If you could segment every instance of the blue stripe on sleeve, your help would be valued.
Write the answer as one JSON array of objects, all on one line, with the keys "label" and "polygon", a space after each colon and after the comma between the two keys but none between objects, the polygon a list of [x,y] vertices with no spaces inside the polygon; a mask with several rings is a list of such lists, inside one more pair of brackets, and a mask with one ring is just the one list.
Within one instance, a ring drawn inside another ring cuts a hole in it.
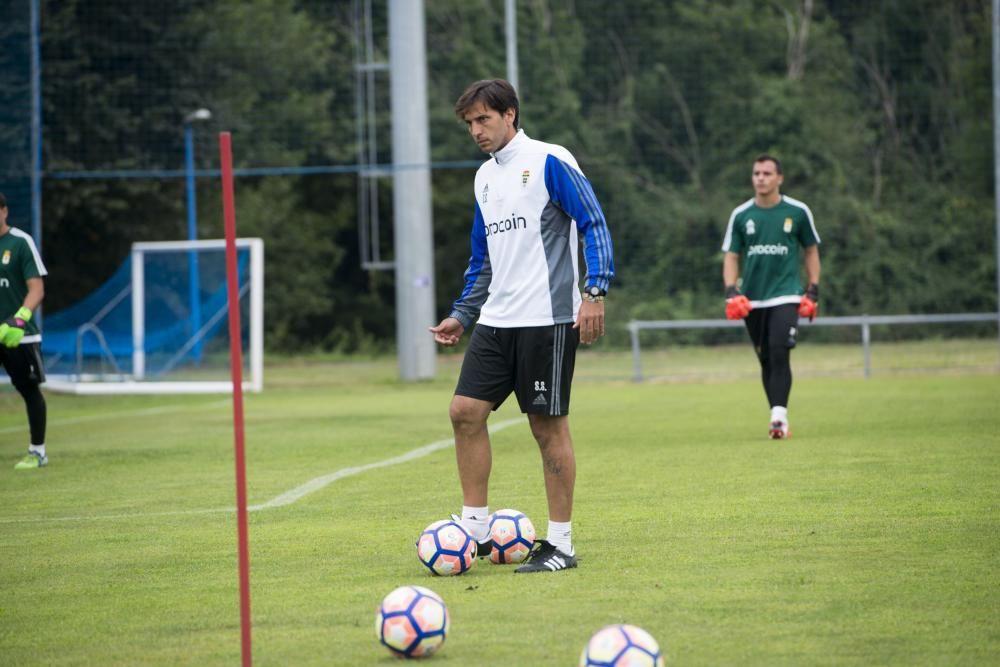
[{"label": "blue stripe on sleeve", "polygon": [[576,221],[577,227],[584,240],[584,254],[587,266],[586,286],[596,285],[601,289],[607,291],[611,279],[614,275],[613,251],[610,232],[603,212],[590,183],[582,173],[565,162],[552,155],[547,155],[545,167],[545,183],[552,201]]},{"label": "blue stripe on sleeve", "polygon": [[488,288],[491,278],[491,269],[488,259],[488,249],[485,231],[485,224],[478,202],[476,202],[471,237],[471,254],[468,267],[464,275],[465,279],[465,286],[460,296],[453,304],[452,315],[461,321],[466,328],[477,318],[480,310],[488,295]]}]

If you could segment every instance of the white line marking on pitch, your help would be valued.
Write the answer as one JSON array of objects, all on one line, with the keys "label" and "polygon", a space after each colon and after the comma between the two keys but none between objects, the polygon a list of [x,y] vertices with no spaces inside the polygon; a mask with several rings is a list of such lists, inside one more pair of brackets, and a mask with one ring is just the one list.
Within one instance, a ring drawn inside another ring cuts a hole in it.
[{"label": "white line marking on pitch", "polygon": [[[324,488],[335,481],[371,470],[389,467],[421,458],[437,451],[454,445],[454,438],[447,438],[413,449],[401,455],[364,465],[343,468],[332,473],[315,478],[264,503],[247,507],[248,513],[290,505],[308,495]],[[39,517],[0,518],[0,524],[81,521],[142,518],[164,516],[176,516],[221,513],[235,513],[236,507],[210,509],[104,515],[56,517],[47,518]],[[489,426],[489,433],[496,433],[513,425],[524,422],[525,418],[521,417],[500,422]]]},{"label": "white line marking on pitch", "polygon": [[[247,506],[248,511],[257,511],[285,506],[293,503],[305,496],[321,489],[333,482],[343,478],[355,475],[369,470],[392,466],[411,461],[450,446],[454,445],[454,438],[448,438],[412,450],[402,455],[381,461],[361,466],[345,468],[324,476],[316,478],[302,485],[282,494],[263,504]],[[515,424],[522,422],[524,418],[518,418],[497,423],[489,428],[489,432],[494,433]]]}]

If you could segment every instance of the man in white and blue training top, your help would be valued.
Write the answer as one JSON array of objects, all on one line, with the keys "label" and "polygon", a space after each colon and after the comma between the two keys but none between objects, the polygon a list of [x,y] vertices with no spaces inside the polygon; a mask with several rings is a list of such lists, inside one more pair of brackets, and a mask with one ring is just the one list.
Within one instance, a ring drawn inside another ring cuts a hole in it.
[{"label": "man in white and blue training top", "polygon": [[[605,217],[590,184],[569,150],[531,139],[519,128],[519,102],[513,87],[505,80],[485,80],[471,84],[456,102],[455,112],[466,124],[475,142],[491,158],[478,169],[474,186],[475,205],[471,239],[472,252],[465,276],[465,287],[447,317],[431,330],[437,343],[453,347],[467,328],[476,322],[450,408],[463,501],[461,523],[479,543],[478,556],[490,553],[488,487],[492,459],[486,419],[513,392],[528,419],[542,456],[549,515],[547,539],[537,541],[527,561],[516,572],[548,572],[577,567],[571,523],[576,466],[568,419],[571,386],[577,343],[590,344],[604,334],[604,299],[614,272],[611,238]],[[578,253],[581,238],[587,267],[582,295],[579,284]]]}]

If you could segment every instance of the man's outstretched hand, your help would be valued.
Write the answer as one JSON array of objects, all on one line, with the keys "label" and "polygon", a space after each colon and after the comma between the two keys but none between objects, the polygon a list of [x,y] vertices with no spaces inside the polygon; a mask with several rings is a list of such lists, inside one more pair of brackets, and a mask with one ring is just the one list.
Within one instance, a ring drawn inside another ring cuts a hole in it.
[{"label": "man's outstretched hand", "polygon": [[455,346],[466,329],[457,318],[447,317],[436,326],[428,328],[433,335],[435,342],[445,346]]}]

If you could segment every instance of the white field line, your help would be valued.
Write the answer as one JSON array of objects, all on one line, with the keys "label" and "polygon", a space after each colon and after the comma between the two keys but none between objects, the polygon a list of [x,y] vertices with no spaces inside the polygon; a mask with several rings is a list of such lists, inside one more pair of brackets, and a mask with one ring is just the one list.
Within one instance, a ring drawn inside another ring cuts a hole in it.
[{"label": "white field line", "polygon": [[[364,465],[344,468],[313,479],[301,485],[283,493],[264,503],[247,506],[248,513],[287,506],[310,494],[320,490],[338,480],[372,470],[394,466],[421,458],[437,451],[454,445],[454,438],[447,438],[413,449],[401,455]],[[209,509],[99,515],[85,515],[58,517],[32,517],[0,518],[0,524],[85,521],[144,518],[151,517],[191,515],[237,512],[235,507]],[[489,433],[495,433],[514,425],[525,421],[524,416],[503,421],[489,426]]]},{"label": "white field line", "polygon": [[[329,474],[313,479],[262,504],[248,506],[248,511],[257,511],[285,506],[293,503],[305,496],[319,490],[340,479],[359,474],[367,471],[396,465],[417,459],[439,450],[454,445],[454,439],[449,437],[409,451],[399,456],[360,466],[344,468]],[[497,423],[489,427],[489,432],[494,433],[513,425],[522,422],[524,418],[517,418]]]}]

